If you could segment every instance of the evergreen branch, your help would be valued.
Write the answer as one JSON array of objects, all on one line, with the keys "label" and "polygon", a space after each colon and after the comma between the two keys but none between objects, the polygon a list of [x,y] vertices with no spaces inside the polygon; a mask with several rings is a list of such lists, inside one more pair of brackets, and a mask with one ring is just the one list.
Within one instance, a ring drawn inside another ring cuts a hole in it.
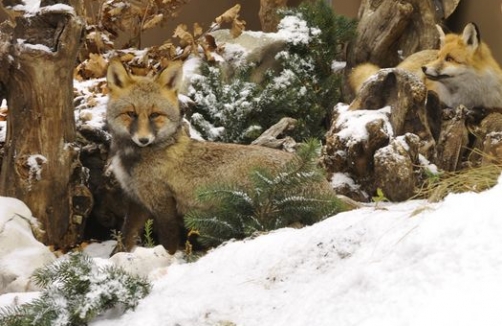
[{"label": "evergreen branch", "polygon": [[128,274],[122,269],[115,267],[98,267],[90,257],[80,253],[72,253],[63,259],[36,271],[33,277],[37,283],[43,287],[40,297],[28,303],[16,308],[0,310],[0,325],[25,326],[29,325],[52,326],[56,325],[61,326],[87,325],[90,320],[107,309],[119,305],[127,310],[135,307],[143,297],[149,293],[151,286],[145,279]]}]

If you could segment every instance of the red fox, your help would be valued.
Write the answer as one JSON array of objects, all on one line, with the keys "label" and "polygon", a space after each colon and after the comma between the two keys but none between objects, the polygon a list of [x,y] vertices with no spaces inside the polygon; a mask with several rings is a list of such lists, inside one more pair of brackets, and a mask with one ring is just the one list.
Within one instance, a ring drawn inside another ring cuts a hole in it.
[{"label": "red fox", "polygon": [[[179,229],[182,224],[182,218],[190,209],[197,208],[201,205],[196,198],[196,189],[201,186],[224,182],[237,182],[241,184],[249,184],[249,174],[254,167],[266,167],[276,170],[297,156],[290,153],[260,146],[229,144],[199,141],[190,138],[183,125],[182,115],[179,107],[177,93],[182,77],[181,63],[173,63],[154,78],[130,75],[118,60],[112,60],[107,71],[107,79],[109,91],[109,100],[107,106],[107,122],[112,138],[112,169],[121,186],[132,199],[140,208],[140,212],[130,212],[125,221],[123,231],[125,249],[130,250],[135,244],[137,235],[149,214],[153,217],[160,241],[172,255],[177,249],[179,241]],[[333,191],[326,179],[314,186],[327,191]],[[146,210],[148,214],[141,213],[141,209]]]},{"label": "red fox", "polygon": [[[447,34],[438,26],[440,45],[440,50],[426,50],[418,52],[408,57],[396,67],[407,70],[417,75],[425,82],[427,89],[436,92],[443,103],[450,108],[455,108],[461,104],[468,108],[483,107],[491,108],[496,107],[502,107],[502,70],[493,57],[489,48],[480,38],[479,30],[474,23],[470,23],[465,26],[462,34]],[[349,78],[349,82],[354,91],[358,92],[367,78],[380,70],[377,66],[370,64],[363,64],[356,67]]]}]

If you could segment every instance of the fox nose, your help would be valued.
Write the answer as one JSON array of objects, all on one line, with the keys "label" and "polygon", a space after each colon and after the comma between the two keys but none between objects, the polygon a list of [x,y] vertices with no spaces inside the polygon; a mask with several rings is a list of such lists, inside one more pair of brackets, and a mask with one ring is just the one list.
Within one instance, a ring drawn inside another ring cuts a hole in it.
[{"label": "fox nose", "polygon": [[143,137],[145,138],[140,138],[138,139],[139,143],[143,145],[147,145],[150,141],[150,140],[151,139],[147,138]]},{"label": "fox nose", "polygon": [[424,73],[426,73],[427,67],[426,66],[422,66],[421,68]]}]

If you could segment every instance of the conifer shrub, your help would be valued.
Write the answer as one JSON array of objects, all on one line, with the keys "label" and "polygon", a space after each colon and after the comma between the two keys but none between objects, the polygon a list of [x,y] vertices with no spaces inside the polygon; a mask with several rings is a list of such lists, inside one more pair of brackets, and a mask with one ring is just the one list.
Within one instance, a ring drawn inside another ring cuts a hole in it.
[{"label": "conifer shrub", "polygon": [[343,46],[355,36],[355,21],[335,14],[331,8],[322,0],[312,2],[306,1],[297,8],[285,10],[280,14],[284,17],[278,27],[279,31],[292,29],[293,36],[287,41],[286,49],[278,53],[276,57],[279,67],[278,72],[268,71],[260,84],[253,83],[250,78],[254,69],[253,64],[235,60],[239,64],[231,68],[235,73],[227,79],[223,77],[223,67],[210,63],[202,63],[201,76],[192,80],[189,95],[196,105],[190,118],[191,123],[207,140],[246,143],[253,140],[262,132],[286,116],[298,119],[298,125],[290,136],[299,141],[312,137],[322,138],[326,131],[325,127],[328,112],[340,99],[341,77],[333,72],[332,65],[334,61],[342,59]]},{"label": "conifer shrub", "polygon": [[210,209],[190,211],[185,217],[186,226],[192,230],[196,230],[201,244],[208,247],[216,246],[229,239],[242,239],[257,233],[290,226],[296,223],[303,225],[310,225],[342,211],[342,205],[333,192],[326,192],[314,187],[305,187],[325,179],[324,172],[318,165],[318,157],[320,149],[320,143],[316,140],[311,140],[301,145],[298,151],[298,158],[289,162],[279,171],[274,172],[263,168],[256,168],[250,172],[251,185],[247,187],[237,184],[227,184],[213,185],[198,190],[197,195],[199,201],[203,204],[209,204]]},{"label": "conifer shrub", "polygon": [[112,266],[99,266],[89,257],[82,253],[72,253],[66,257],[36,271],[33,276],[34,282],[42,288],[40,297],[28,303],[12,308],[0,308],[0,325],[19,326],[35,325],[40,326],[74,326],[87,325],[90,320],[110,308],[117,307],[127,310],[136,307],[140,300],[150,292],[151,286],[148,281],[140,277],[129,274],[122,269]]}]

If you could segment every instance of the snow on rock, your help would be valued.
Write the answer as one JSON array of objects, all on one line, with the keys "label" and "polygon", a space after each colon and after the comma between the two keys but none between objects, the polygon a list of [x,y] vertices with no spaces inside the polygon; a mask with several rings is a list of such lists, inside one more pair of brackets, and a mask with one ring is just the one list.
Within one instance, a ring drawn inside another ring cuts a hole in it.
[{"label": "snow on rock", "polygon": [[54,254],[45,246],[34,238],[31,226],[38,227],[38,221],[32,215],[28,207],[21,201],[14,198],[4,197],[0,197],[0,294],[11,292],[22,292],[36,289],[35,285],[30,282],[29,278],[35,269],[42,267],[51,262],[55,259]]},{"label": "snow on rock", "polygon": [[[160,245],[153,248],[148,248],[138,247],[132,252],[120,252],[112,256],[110,259],[115,265],[122,268],[128,272],[139,276],[156,278],[157,269],[167,267],[174,263],[183,262],[183,261],[180,257],[182,253],[178,253],[175,255],[171,255],[165,250],[163,246]],[[154,270],[154,274],[150,275]]]},{"label": "snow on rock", "polygon": [[385,107],[379,110],[358,110],[350,111],[348,104],[340,103],[336,105],[334,110],[339,114],[335,126],[338,131],[337,134],[341,139],[348,139],[347,143],[356,142],[362,140],[367,140],[369,136],[366,126],[369,122],[375,121],[380,119],[384,121],[384,133],[393,136],[393,130],[389,120],[390,107]]},{"label": "snow on rock", "polygon": [[35,14],[40,8],[40,6],[41,0],[21,0],[20,3],[15,5],[11,7],[7,6],[7,8],[11,9],[11,10],[24,12],[29,15],[30,14]]},{"label": "snow on rock", "polygon": [[383,325],[389,326],[414,325],[499,325],[502,318],[502,312],[497,304],[502,301],[502,236],[501,204],[502,186],[499,180],[499,186],[479,194],[471,193],[450,195],[442,203],[432,204],[422,201],[411,201],[399,204],[385,204],[378,209],[366,208],[343,213],[312,226],[301,229],[283,229],[249,240],[228,243],[214,250],[195,263],[169,266],[165,277],[156,281],[152,293],[135,309],[118,318],[93,322],[92,326],[139,325],[238,325],[242,326],[275,325],[301,326],[356,325],[366,326]]}]

